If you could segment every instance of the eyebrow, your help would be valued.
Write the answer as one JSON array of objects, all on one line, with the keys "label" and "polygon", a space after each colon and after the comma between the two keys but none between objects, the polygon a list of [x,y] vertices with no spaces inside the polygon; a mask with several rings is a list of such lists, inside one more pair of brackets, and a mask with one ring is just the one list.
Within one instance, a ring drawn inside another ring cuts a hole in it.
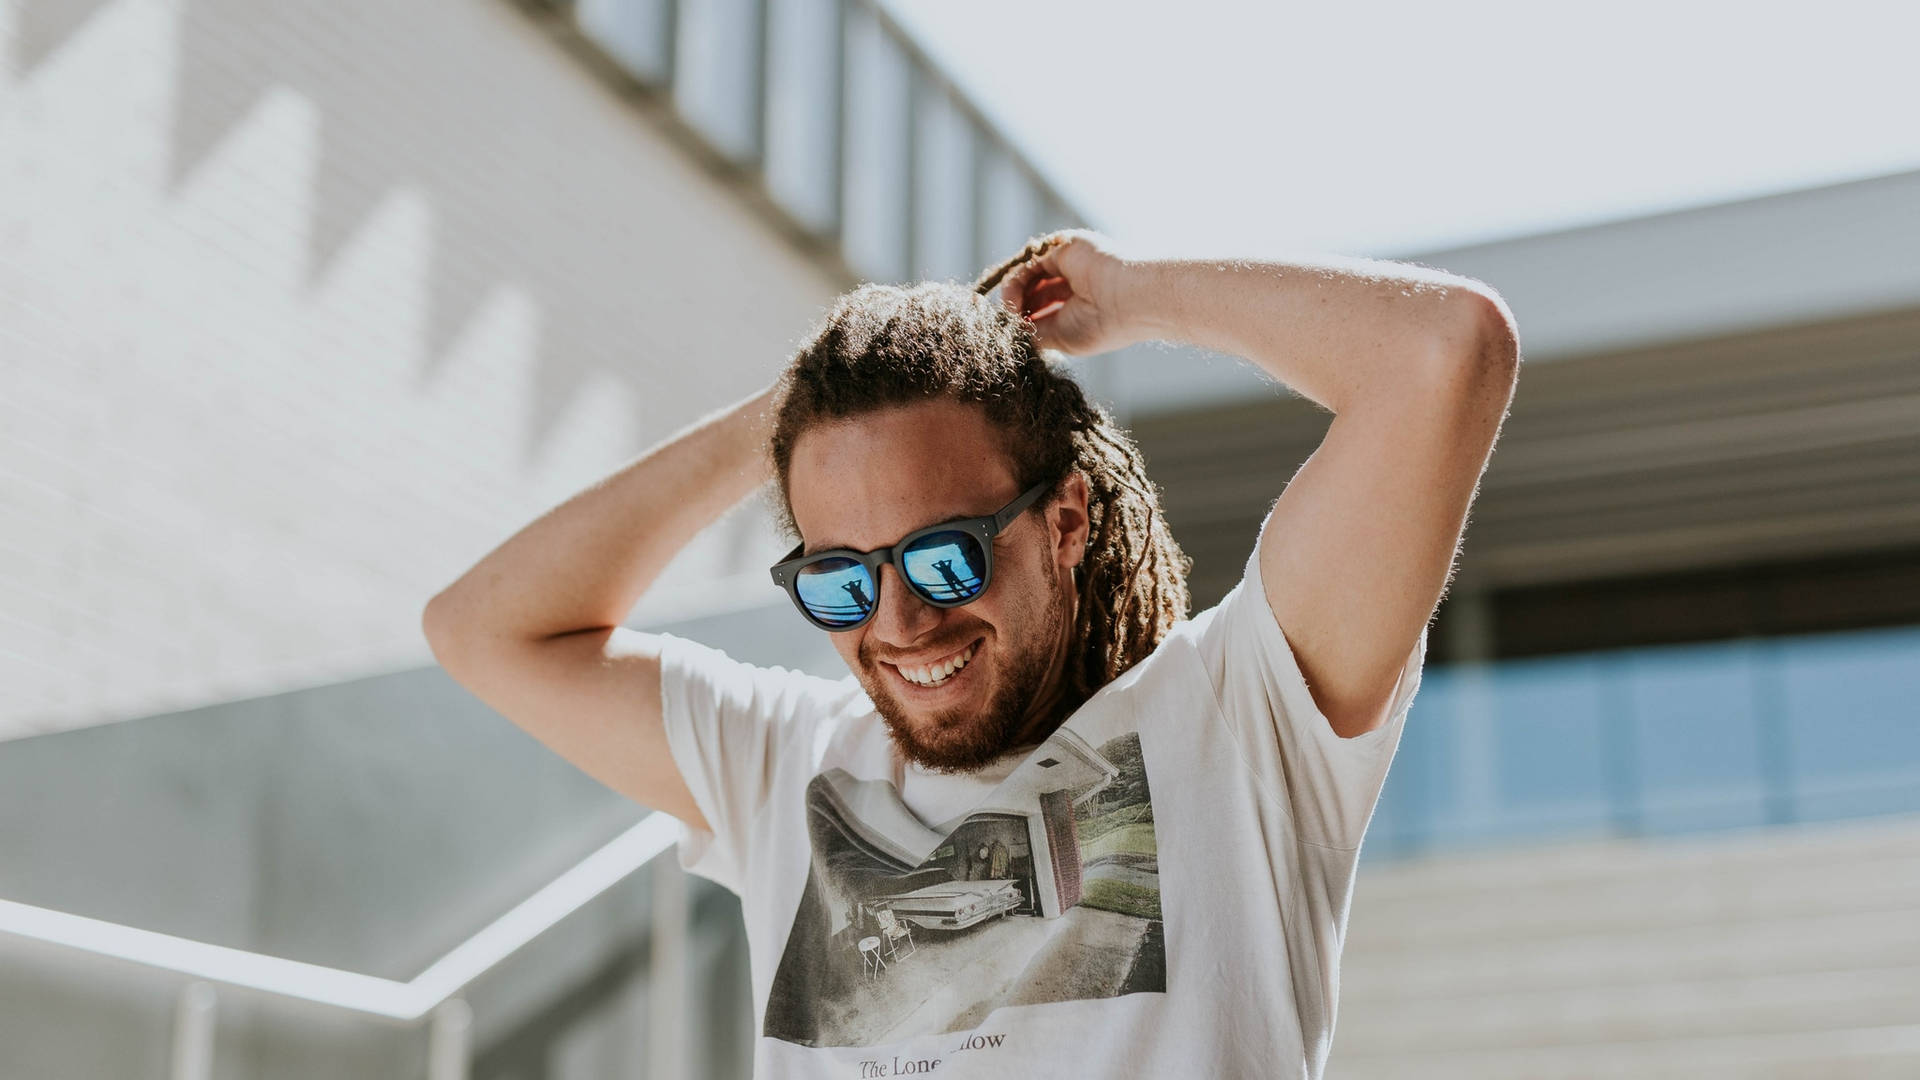
[{"label": "eyebrow", "polygon": [[[894,541],[895,543],[907,536],[927,528],[969,520],[979,517],[992,517],[992,511],[985,514],[970,514],[962,513],[910,529]],[[810,545],[803,547],[800,557],[809,557],[824,551],[839,549],[860,550],[852,545],[844,543],[823,543],[816,546]]]}]

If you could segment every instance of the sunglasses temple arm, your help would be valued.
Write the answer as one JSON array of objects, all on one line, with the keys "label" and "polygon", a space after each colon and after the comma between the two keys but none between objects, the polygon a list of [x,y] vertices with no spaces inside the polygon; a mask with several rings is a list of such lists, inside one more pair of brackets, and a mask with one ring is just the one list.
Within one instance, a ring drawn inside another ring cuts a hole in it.
[{"label": "sunglasses temple arm", "polygon": [[996,532],[1002,531],[1052,486],[1050,483],[1044,482],[1030,489],[994,516]]}]

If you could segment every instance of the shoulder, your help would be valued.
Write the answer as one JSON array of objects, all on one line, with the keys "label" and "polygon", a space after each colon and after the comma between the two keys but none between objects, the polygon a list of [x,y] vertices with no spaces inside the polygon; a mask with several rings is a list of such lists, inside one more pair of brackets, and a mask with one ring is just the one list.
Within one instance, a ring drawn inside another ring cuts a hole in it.
[{"label": "shoulder", "polygon": [[1205,667],[1199,661],[1197,642],[1205,631],[1212,614],[1210,610],[1195,617],[1174,622],[1151,651],[1094,693],[1081,707],[1081,711],[1095,711],[1169,688],[1190,688],[1205,680]]},{"label": "shoulder", "polygon": [[827,721],[872,711],[872,704],[854,675],[831,676],[780,664],[756,663],[737,658],[721,648],[669,633],[659,633],[662,688],[670,705],[676,703],[696,713],[708,711],[742,714],[782,723]]}]

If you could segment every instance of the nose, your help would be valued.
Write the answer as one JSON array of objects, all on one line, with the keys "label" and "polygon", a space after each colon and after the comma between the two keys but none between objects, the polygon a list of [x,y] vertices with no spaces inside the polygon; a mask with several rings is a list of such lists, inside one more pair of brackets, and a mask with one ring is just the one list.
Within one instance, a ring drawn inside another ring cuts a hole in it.
[{"label": "nose", "polygon": [[892,564],[884,564],[880,571],[878,605],[868,631],[884,641],[898,645],[904,645],[918,639],[940,622],[942,610],[926,603],[906,585]]}]

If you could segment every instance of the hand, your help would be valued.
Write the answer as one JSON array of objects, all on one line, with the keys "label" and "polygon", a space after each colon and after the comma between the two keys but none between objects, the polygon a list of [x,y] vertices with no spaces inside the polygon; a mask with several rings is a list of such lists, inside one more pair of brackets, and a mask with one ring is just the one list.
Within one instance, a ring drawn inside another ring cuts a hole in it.
[{"label": "hand", "polygon": [[997,290],[1002,302],[1032,321],[1041,346],[1079,357],[1110,351],[1140,340],[1124,307],[1123,291],[1133,266],[1116,252],[1110,238],[1091,230],[1074,229],[1048,234],[1060,241],[1040,256],[1010,271]]}]

